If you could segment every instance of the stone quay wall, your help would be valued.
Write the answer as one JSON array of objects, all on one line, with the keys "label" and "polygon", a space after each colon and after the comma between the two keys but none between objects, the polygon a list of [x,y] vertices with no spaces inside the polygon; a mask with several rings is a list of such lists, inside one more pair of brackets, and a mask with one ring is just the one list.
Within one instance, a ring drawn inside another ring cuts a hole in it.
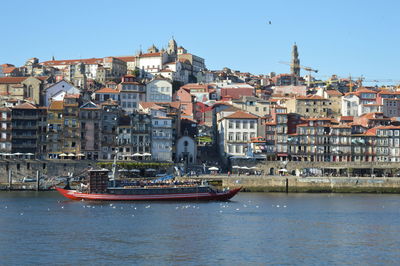
[{"label": "stone quay wall", "polygon": [[279,169],[283,168],[287,170],[289,174],[296,172],[297,170],[301,170],[307,168],[312,168],[328,170],[334,170],[339,171],[341,170],[347,172],[351,175],[357,169],[363,169],[371,171],[382,171],[386,173],[391,174],[400,173],[400,162],[320,162],[286,161],[263,161],[243,159],[236,159],[231,161],[231,166],[237,165],[240,166],[255,167],[259,170],[263,172],[264,175],[277,175]]},{"label": "stone quay wall", "polygon": [[59,160],[55,161],[49,160],[39,160],[17,159],[13,159],[9,160],[0,160],[0,183],[8,183],[8,174],[10,169],[12,172],[12,178],[14,183],[18,182],[22,182],[23,178],[27,177],[32,178],[36,178],[37,172],[38,170],[41,177],[49,177],[68,176],[69,173],[73,173],[74,175],[78,175],[86,170],[91,166],[95,166],[96,161],[89,161]]},{"label": "stone quay wall", "polygon": [[236,187],[243,187],[243,191],[252,192],[298,192],[309,193],[307,192],[324,193],[326,192],[331,193],[400,193],[400,178],[396,177],[382,178],[350,177],[296,177],[274,176],[236,176],[238,175],[224,176],[203,176],[204,179],[211,180],[222,180],[222,186],[231,188]]}]

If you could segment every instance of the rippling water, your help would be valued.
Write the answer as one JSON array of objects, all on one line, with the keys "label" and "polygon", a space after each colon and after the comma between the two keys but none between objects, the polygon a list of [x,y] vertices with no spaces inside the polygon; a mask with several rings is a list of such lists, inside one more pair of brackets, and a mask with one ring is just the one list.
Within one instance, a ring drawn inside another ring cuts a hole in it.
[{"label": "rippling water", "polygon": [[55,192],[0,192],[0,265],[40,264],[89,264],[106,265],[110,264],[165,265],[217,265],[314,264],[381,264],[397,264],[400,260],[400,195],[297,194],[241,193],[230,202],[200,202],[180,203],[176,202],[110,203],[77,202],[65,200]]}]

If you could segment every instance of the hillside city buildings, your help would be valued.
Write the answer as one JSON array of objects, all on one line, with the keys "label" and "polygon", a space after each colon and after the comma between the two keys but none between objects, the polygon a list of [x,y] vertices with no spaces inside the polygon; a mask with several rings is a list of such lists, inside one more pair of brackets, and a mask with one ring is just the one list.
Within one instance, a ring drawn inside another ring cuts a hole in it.
[{"label": "hillside city buildings", "polygon": [[209,151],[213,151],[229,167],[229,161],[234,159],[266,161],[339,162],[400,162],[400,90],[397,86],[364,87],[361,80],[341,79],[334,75],[326,81],[316,80],[309,74],[302,78],[298,48],[294,44],[289,73],[262,75],[234,71],[228,68],[212,71],[207,69],[203,58],[191,53],[171,39],[165,49],[160,49],[153,45],[145,52],[141,51],[129,56],[110,56],[102,58],[52,60],[41,62],[36,58],[29,59],[23,66],[17,67],[6,62],[0,66],[0,155],[7,157],[28,154],[44,160],[113,160],[114,156],[123,161],[148,161],[198,163],[211,159]]}]

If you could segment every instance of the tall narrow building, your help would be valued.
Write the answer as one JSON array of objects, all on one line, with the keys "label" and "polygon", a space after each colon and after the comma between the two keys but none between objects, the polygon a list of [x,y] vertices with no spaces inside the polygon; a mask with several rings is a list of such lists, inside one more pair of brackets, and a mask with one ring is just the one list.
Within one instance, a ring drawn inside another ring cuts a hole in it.
[{"label": "tall narrow building", "polygon": [[295,76],[300,76],[300,61],[298,57],[299,56],[298,51],[298,49],[296,43],[294,43],[292,50],[292,55],[291,70],[291,74]]}]

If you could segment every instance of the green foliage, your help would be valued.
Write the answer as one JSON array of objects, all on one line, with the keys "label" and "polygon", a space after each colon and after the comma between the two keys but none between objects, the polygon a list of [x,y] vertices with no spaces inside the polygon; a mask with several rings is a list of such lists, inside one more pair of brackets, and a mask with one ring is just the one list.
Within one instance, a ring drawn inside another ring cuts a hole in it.
[{"label": "green foliage", "polygon": [[212,141],[211,137],[207,136],[203,136],[201,137],[197,137],[197,140],[198,142],[211,143]]}]

